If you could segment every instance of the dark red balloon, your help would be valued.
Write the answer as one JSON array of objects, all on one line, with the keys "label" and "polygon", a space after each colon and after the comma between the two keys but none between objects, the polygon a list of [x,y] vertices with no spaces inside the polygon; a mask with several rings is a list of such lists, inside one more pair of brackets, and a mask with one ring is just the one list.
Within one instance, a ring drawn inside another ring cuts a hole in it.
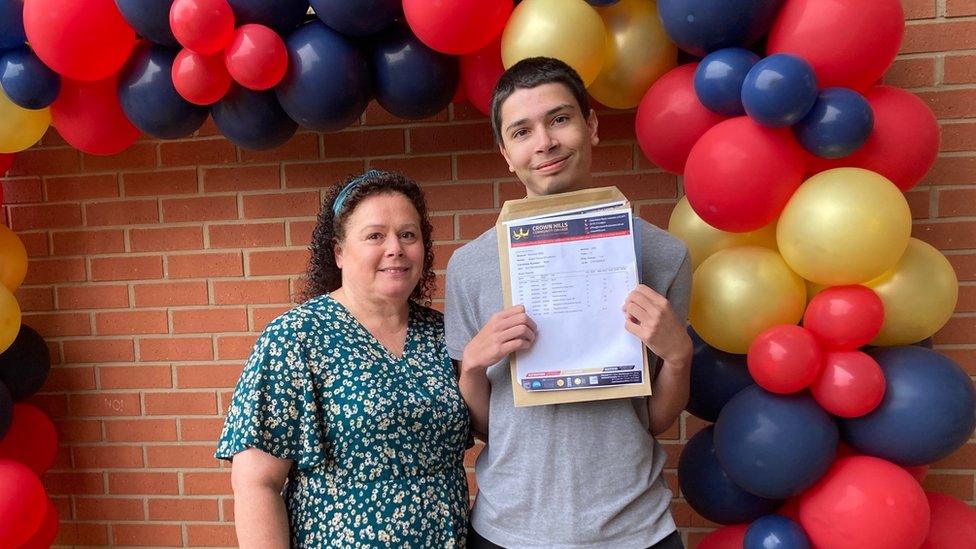
[{"label": "dark red balloon", "polygon": [[500,37],[486,47],[473,53],[460,57],[461,85],[470,103],[485,115],[490,115],[490,103],[493,90],[505,69],[502,62],[501,53],[501,42]]},{"label": "dark red balloon", "polygon": [[859,351],[834,351],[826,353],[823,370],[810,387],[813,397],[823,409],[834,415],[847,418],[859,417],[872,411],[880,404],[885,392],[885,380],[883,372],[877,362],[867,354]]},{"label": "dark red balloon", "polygon": [[743,524],[722,527],[703,538],[698,545],[698,549],[742,549],[748,525]]},{"label": "dark red balloon", "polygon": [[57,508],[48,497],[46,512],[40,527],[28,541],[16,549],[49,549],[57,537],[59,530],[59,513]]},{"label": "dark red balloon", "polygon": [[969,548],[976,547],[976,510],[955,498],[944,494],[932,492],[926,492],[930,513],[930,525],[928,533],[920,549],[953,549],[965,547]]},{"label": "dark red balloon", "polygon": [[199,53],[206,55],[214,54],[225,48],[233,37],[235,21],[233,10],[226,0],[175,0],[171,5],[169,17],[170,26],[177,41],[183,46]]},{"label": "dark red balloon", "polygon": [[750,345],[747,358],[749,373],[761,387],[773,393],[786,394],[797,392],[807,387],[817,378],[823,363],[823,355],[813,334],[801,327],[793,325],[779,325],[768,329],[758,335]]},{"label": "dark red balloon", "polygon": [[232,81],[231,77],[226,68],[222,54],[217,54],[205,56],[184,48],[177,55],[174,60],[172,70],[172,77],[175,89],[185,100],[198,105],[210,105],[217,102],[229,91]]},{"label": "dark red balloon", "polygon": [[228,73],[237,82],[246,88],[258,91],[270,89],[281,81],[288,67],[288,55],[283,40],[274,30],[259,24],[248,24],[242,26],[235,31],[233,38],[226,48],[224,58]]},{"label": "dark red balloon", "polygon": [[0,458],[0,547],[16,547],[26,542],[39,530],[47,511],[48,500],[43,486],[35,473],[28,467],[16,461]]},{"label": "dark red balloon", "polygon": [[13,163],[14,157],[14,153],[0,153],[0,176],[2,176],[9,170]]},{"label": "dark red balloon", "polygon": [[87,153],[97,155],[108,155],[117,154],[131,145],[139,135],[139,131],[126,117],[121,107],[117,93],[118,74],[105,79],[92,82],[84,82],[62,79],[61,91],[57,99],[51,106],[53,124],[61,136],[75,148]]},{"label": "dark red balloon", "polygon": [[803,323],[804,327],[812,332],[825,348],[836,350],[853,350],[865,345],[874,339],[881,329],[884,318],[884,306],[882,301],[872,289],[860,285],[833,286],[822,291],[812,298],[804,314]]},{"label": "dark red balloon", "polygon": [[58,439],[55,427],[47,414],[35,406],[27,403],[18,403],[14,405],[12,422],[9,431],[0,441],[0,458],[11,459],[28,466],[39,476],[48,470],[53,463],[57,452]]},{"label": "dark red balloon", "polygon": [[431,49],[444,53],[455,55],[464,55],[481,49],[500,36],[513,9],[513,0],[453,0],[443,1],[417,0],[404,0],[402,4],[405,18],[410,28],[417,37]]}]

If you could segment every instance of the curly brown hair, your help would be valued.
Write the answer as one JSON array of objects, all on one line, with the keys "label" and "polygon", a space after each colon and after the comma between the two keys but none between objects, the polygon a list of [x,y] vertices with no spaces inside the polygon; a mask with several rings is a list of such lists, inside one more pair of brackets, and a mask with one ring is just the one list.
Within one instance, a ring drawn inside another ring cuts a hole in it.
[{"label": "curly brown hair", "polygon": [[[341,271],[335,261],[334,244],[343,240],[347,221],[360,202],[370,196],[384,194],[401,194],[411,202],[419,214],[424,252],[424,259],[421,277],[410,296],[411,300],[424,305],[429,305],[434,288],[432,229],[423,192],[417,183],[399,173],[380,172],[363,175],[352,176],[333,185],[327,193],[313,230],[310,248],[311,254],[307,271],[305,276],[307,283],[302,296],[303,301],[334,291],[341,286]],[[337,218],[333,212],[334,203],[342,190],[355,179],[365,177],[364,181],[349,191],[343,202]]]}]

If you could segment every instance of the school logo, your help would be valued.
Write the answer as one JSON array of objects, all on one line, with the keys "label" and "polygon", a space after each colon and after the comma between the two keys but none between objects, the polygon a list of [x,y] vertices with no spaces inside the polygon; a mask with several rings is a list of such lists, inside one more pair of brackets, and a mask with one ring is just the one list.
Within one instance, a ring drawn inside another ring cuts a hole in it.
[{"label": "school logo", "polygon": [[517,229],[512,229],[512,236],[513,240],[520,240],[529,236],[530,233],[528,229],[521,228]]}]

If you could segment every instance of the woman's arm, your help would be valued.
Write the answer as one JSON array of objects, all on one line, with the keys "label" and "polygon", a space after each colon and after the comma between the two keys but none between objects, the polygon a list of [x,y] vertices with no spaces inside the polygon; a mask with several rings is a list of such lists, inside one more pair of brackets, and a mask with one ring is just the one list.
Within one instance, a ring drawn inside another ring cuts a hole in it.
[{"label": "woman's arm", "polygon": [[235,522],[239,545],[243,549],[254,548],[289,549],[289,526],[283,498],[281,492],[292,464],[291,460],[280,459],[259,449],[250,448],[233,456],[231,479],[234,495]]}]

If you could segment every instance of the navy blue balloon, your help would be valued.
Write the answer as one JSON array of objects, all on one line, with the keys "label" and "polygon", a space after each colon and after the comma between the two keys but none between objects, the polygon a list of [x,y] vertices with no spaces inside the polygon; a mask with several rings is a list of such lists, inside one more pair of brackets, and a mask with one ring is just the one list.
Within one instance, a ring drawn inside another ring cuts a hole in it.
[{"label": "navy blue balloon", "polygon": [[694,74],[694,88],[701,103],[711,111],[728,116],[739,116],[745,114],[741,99],[742,85],[750,70],[761,58],[751,51],[743,48],[725,48],[708,54],[699,64]]},{"label": "navy blue balloon", "polygon": [[333,29],[349,36],[363,37],[378,33],[390,27],[402,13],[402,0],[311,0],[311,4],[316,14],[320,20]]},{"label": "navy blue balloon", "polygon": [[659,16],[667,33],[679,48],[699,56],[704,56],[713,51],[724,48],[749,46],[767,33],[784,0],[659,0],[657,4]]},{"label": "navy blue balloon", "polygon": [[863,145],[873,129],[874,118],[872,109],[866,99],[856,91],[846,88],[834,87],[821,90],[816,101],[808,114],[792,128],[797,139],[807,151],[822,158],[835,159],[850,155]]},{"label": "navy blue balloon", "polygon": [[10,428],[12,421],[14,402],[8,389],[1,381],[0,383],[0,440],[4,437]]},{"label": "navy blue balloon", "polygon": [[176,48],[181,47],[173,34],[169,24],[169,14],[171,6],[174,0],[115,0],[115,3],[123,17],[136,32],[143,37],[156,43]]},{"label": "navy blue balloon", "polygon": [[880,365],[886,380],[886,390],[882,401],[877,408],[865,416],[841,420],[841,429],[845,442],[860,452],[885,459],[904,466],[926,465],[948,456],[967,441],[976,427],[976,391],[967,373],[949,358],[935,351],[918,346],[904,346],[872,349],[869,353]]},{"label": "navy blue balloon", "polygon": [[786,127],[802,120],[808,113],[816,101],[818,94],[818,85],[814,71],[810,64],[801,58],[790,54],[774,54],[757,62],[748,73],[742,87],[742,103],[747,114],[756,122],[767,127]]},{"label": "navy blue balloon", "polygon": [[57,97],[60,91],[61,83],[60,76],[44,64],[29,48],[24,47],[9,51],[0,56],[0,84],[7,96],[12,102],[25,109],[40,109],[49,106]]},{"label": "navy blue balloon", "polygon": [[378,38],[374,48],[372,61],[374,89],[378,102],[391,114],[404,119],[420,119],[430,117],[444,109],[452,101],[459,83],[459,65],[456,57],[437,52],[426,46],[405,27],[399,27]]},{"label": "navy blue balloon", "polygon": [[784,500],[763,498],[750,493],[735,484],[722,469],[715,454],[713,439],[714,426],[708,426],[692,437],[685,446],[679,459],[678,468],[678,479],[682,494],[694,510],[706,519],[722,524],[744,523],[773,512],[782,504]]},{"label": "navy blue balloon", "polygon": [[741,390],[723,409],[715,425],[715,447],[717,456],[723,469],[735,483],[751,493],[767,498],[784,499],[801,492],[813,484],[827,471],[835,456],[839,436],[837,427],[829,415],[807,394],[778,395],[770,393],[756,385]]},{"label": "navy blue balloon", "polygon": [[809,549],[811,545],[808,537],[802,527],[794,521],[780,515],[768,515],[754,521],[747,529],[743,544],[743,549]]},{"label": "navy blue balloon", "polygon": [[321,131],[333,131],[344,128],[357,120],[364,110],[370,98],[370,79],[368,58],[353,41],[318,21],[310,21],[301,26],[285,40],[289,61],[287,72],[275,89],[280,104],[290,117],[305,127]]},{"label": "navy blue balloon", "polygon": [[260,24],[271,28],[284,38],[303,21],[308,10],[309,0],[228,0],[234,14],[236,26],[252,23]]},{"label": "navy blue balloon", "polygon": [[50,351],[43,337],[33,329],[25,324],[21,324],[18,334],[13,343],[0,354],[0,383],[9,393],[10,397],[15,401],[20,401],[28,398],[36,393],[44,384],[48,377],[51,367]]},{"label": "navy blue balloon", "polygon": [[200,128],[207,116],[207,109],[188,102],[175,90],[171,75],[172,67],[176,52],[163,46],[142,42],[136,49],[119,74],[118,93],[122,109],[132,124],[145,133],[163,139],[174,139],[188,136]]},{"label": "navy blue balloon", "polygon": [[690,377],[690,392],[686,410],[697,417],[709,422],[715,422],[726,403],[741,390],[755,383],[747,369],[746,356],[727,353],[710,346],[689,326],[688,332],[692,339],[694,348]]},{"label": "navy blue balloon", "polygon": [[0,50],[16,48],[23,45],[27,40],[24,28],[23,17],[23,0],[0,0]]},{"label": "navy blue balloon", "polygon": [[281,107],[273,91],[269,90],[259,92],[246,89],[238,85],[234,84],[224,98],[210,108],[215,124],[224,136],[242,148],[253,150],[266,150],[282,145],[294,135],[298,126]]}]

